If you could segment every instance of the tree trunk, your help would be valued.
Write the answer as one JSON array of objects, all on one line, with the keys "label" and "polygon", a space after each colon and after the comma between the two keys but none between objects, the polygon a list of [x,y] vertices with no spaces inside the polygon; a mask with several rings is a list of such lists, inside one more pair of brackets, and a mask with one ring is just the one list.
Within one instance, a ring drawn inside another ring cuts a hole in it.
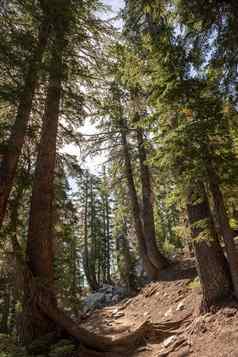
[{"label": "tree trunk", "polygon": [[1,302],[1,315],[2,315],[0,323],[0,331],[5,334],[8,334],[9,332],[9,324],[10,306],[10,296],[11,290],[9,284],[10,283],[7,283],[2,291]]},{"label": "tree trunk", "polygon": [[97,279],[96,269],[97,257],[97,243],[96,230],[96,226],[95,222],[96,220],[95,197],[93,189],[93,179],[91,176],[90,185],[90,229],[91,236],[90,259],[89,265],[90,271],[90,276],[91,286],[92,290],[97,290],[100,282]]},{"label": "tree trunk", "polygon": [[150,259],[154,266],[156,266],[158,270],[162,270],[169,265],[169,263],[165,256],[159,251],[156,241],[156,236],[154,219],[154,215],[152,199],[151,176],[149,168],[146,162],[147,156],[146,150],[144,144],[143,130],[139,127],[137,130],[137,137],[139,156],[142,187],[143,205],[142,214],[144,229],[145,240],[147,249],[147,253]]},{"label": "tree trunk", "polygon": [[158,278],[159,272],[156,266],[153,265],[148,256],[142,222],[140,216],[140,210],[136,190],[134,181],[132,168],[127,140],[126,133],[126,126],[122,119],[120,122],[121,137],[124,156],[125,164],[125,168],[128,185],[129,193],[134,221],[136,234],[138,242],[139,247],[140,255],[142,259],[145,270],[149,278],[153,280],[157,280]]},{"label": "tree trunk", "polygon": [[88,176],[86,177],[85,192],[85,199],[84,218],[84,250],[83,263],[84,271],[87,281],[87,282],[92,290],[94,289],[94,287],[91,281],[90,270],[89,256],[88,243]]},{"label": "tree trunk", "polygon": [[110,213],[109,200],[108,193],[106,193],[105,201],[106,205],[106,258],[106,277],[107,283],[112,284],[111,275],[111,271],[110,258],[111,254],[110,241],[111,236],[110,233]]},{"label": "tree trunk", "polygon": [[19,99],[19,104],[16,117],[7,146],[6,151],[3,156],[0,167],[0,228],[1,228],[5,214],[8,200],[16,173],[18,161],[21,154],[22,149],[32,108],[32,104],[38,80],[39,71],[45,49],[47,45],[50,30],[49,19],[45,17],[39,30],[38,43],[29,62],[29,67],[26,75],[23,89]]},{"label": "tree trunk", "polygon": [[219,186],[219,180],[218,176],[213,168],[213,165],[209,151],[206,156],[206,166],[208,175],[209,185],[213,198],[215,215],[216,215],[219,227],[225,244],[228,262],[229,264],[232,280],[235,295],[238,300],[238,257],[237,250],[234,239],[234,233],[229,224],[229,219],[227,215],[223,197],[222,193]]},{"label": "tree trunk", "polygon": [[120,274],[120,277],[126,285],[129,294],[130,293],[136,291],[136,277],[134,269],[133,258],[131,254],[128,240],[127,235],[126,228],[124,233],[118,235],[116,239],[117,249],[117,261]]},{"label": "tree trunk", "polygon": [[188,200],[187,209],[193,242],[198,274],[200,279],[203,295],[203,299],[201,307],[201,311],[208,311],[211,306],[216,304],[230,294],[231,283],[228,265],[217,237],[210,210],[207,198],[203,184],[200,183],[196,189],[192,189],[189,195]]},{"label": "tree trunk", "polygon": [[[26,259],[32,275],[43,286],[48,288],[42,291],[47,291],[47,296],[42,295],[40,297],[44,303],[56,305],[56,298],[52,288],[54,279],[53,264],[54,255],[53,246],[53,210],[54,184],[54,178],[56,151],[56,143],[60,104],[61,90],[63,70],[63,51],[65,44],[64,36],[65,30],[65,24],[58,19],[58,22],[55,26],[55,36],[51,51],[51,58],[49,82],[48,86],[41,138],[36,166],[36,170],[33,185],[31,203],[29,227]],[[29,285],[29,276],[25,282],[25,308],[27,316],[26,322],[27,336],[29,332],[29,339],[33,339],[52,331],[53,327],[49,320],[39,310],[34,302],[36,297],[34,292]]]}]

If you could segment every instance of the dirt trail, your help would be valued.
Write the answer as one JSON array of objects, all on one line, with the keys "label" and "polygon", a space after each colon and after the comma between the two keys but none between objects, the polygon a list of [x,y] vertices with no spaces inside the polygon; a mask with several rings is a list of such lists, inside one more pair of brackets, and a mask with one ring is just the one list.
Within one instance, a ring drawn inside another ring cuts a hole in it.
[{"label": "dirt trail", "polygon": [[[194,279],[196,275],[192,261],[188,260],[181,265],[171,267],[171,269],[162,275],[160,283],[152,283],[143,288],[137,296],[126,300],[114,306],[95,311],[92,315],[83,321],[83,326],[92,331],[98,334],[103,334],[109,336],[113,339],[121,335],[126,334],[147,321],[150,325],[149,329],[139,347],[133,352],[129,353],[105,354],[105,356],[116,357],[122,356],[130,357],[166,357],[164,356],[177,357],[193,356],[200,357],[238,357],[238,321],[237,306],[234,302],[229,301],[216,312],[200,316],[198,310],[201,297],[200,289],[198,284],[194,284]],[[80,356],[85,357],[97,356],[97,354],[82,353]]]}]

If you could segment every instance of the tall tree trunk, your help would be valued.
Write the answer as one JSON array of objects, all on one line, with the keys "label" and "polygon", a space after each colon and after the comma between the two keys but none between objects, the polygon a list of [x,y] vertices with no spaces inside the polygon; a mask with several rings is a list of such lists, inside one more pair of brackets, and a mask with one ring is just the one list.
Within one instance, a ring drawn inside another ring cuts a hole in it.
[{"label": "tall tree trunk", "polygon": [[103,213],[103,235],[101,239],[101,256],[102,274],[102,284],[107,283],[107,273],[106,260],[107,256],[106,254],[107,238],[107,234],[106,211],[106,196],[103,192],[103,209],[102,207]]},{"label": "tall tree trunk", "polygon": [[[128,292],[129,293],[130,293],[136,290],[136,276],[134,267],[132,254],[131,254],[128,240],[127,236],[127,232],[126,228],[124,228],[125,232],[122,233],[118,235],[116,239],[117,253],[117,261],[121,278],[126,285]],[[125,221],[125,227],[126,227],[126,223]]]},{"label": "tall tree trunk", "polygon": [[111,278],[111,274],[110,257],[110,252],[111,254],[110,247],[110,214],[109,209],[110,211],[109,205],[109,201],[108,194],[107,192],[105,196],[106,212],[106,258],[106,278],[108,283],[110,284],[112,283]]},{"label": "tall tree trunk", "polygon": [[7,282],[2,290],[1,303],[1,315],[2,315],[0,323],[0,331],[5,334],[9,333],[9,324],[10,306],[10,292],[11,294],[10,284],[8,283]]},{"label": "tall tree trunk", "polygon": [[144,233],[143,226],[140,215],[140,210],[136,190],[133,176],[133,172],[130,157],[129,149],[127,141],[126,132],[126,126],[122,119],[119,124],[120,124],[121,136],[123,150],[125,163],[125,168],[128,185],[129,193],[131,204],[134,221],[136,234],[138,242],[139,247],[140,255],[143,261],[144,268],[147,274],[150,279],[154,280],[158,279],[159,272],[156,266],[153,265],[148,256]]},{"label": "tall tree trunk", "polygon": [[234,291],[236,297],[238,300],[238,255],[237,250],[234,239],[234,232],[230,226],[229,221],[226,210],[222,193],[220,189],[219,183],[219,179],[217,174],[213,167],[212,160],[210,154],[207,147],[207,154],[205,159],[206,161],[206,166],[208,175],[209,185],[212,195],[214,203],[214,209],[222,236],[226,247],[227,257],[230,269]]},{"label": "tall tree trunk", "polygon": [[90,224],[91,237],[90,258],[90,263],[89,268],[90,266],[90,272],[91,286],[92,290],[97,290],[99,286],[99,282],[97,279],[96,269],[97,257],[97,246],[96,227],[96,223],[95,225],[96,217],[95,200],[95,196],[93,190],[93,179],[91,176],[90,185]]},{"label": "tall tree trunk", "polygon": [[217,303],[225,297],[229,295],[231,286],[229,270],[228,265],[217,237],[213,221],[212,219],[209,205],[204,187],[201,182],[195,189],[191,189],[188,199],[187,210],[192,235],[198,274],[200,279],[203,295],[203,299],[201,307],[201,311],[207,311],[213,305]]},{"label": "tall tree trunk", "polygon": [[91,289],[93,289],[92,282],[91,284],[90,271],[89,255],[88,244],[88,177],[86,177],[85,192],[85,199],[84,218],[84,248],[83,265],[86,278],[89,285]]},{"label": "tall tree trunk", "polygon": [[147,253],[151,261],[159,270],[163,269],[169,265],[169,263],[165,256],[159,251],[156,241],[156,236],[154,218],[154,213],[152,199],[151,178],[151,174],[147,162],[147,156],[143,134],[143,130],[141,128],[137,128],[137,139],[139,155],[142,190],[143,202],[142,215],[144,228],[145,240],[147,249]]},{"label": "tall tree trunk", "polygon": [[51,56],[50,73],[44,114],[43,119],[43,124],[34,180],[33,184],[30,213],[29,230],[27,244],[27,263],[33,276],[42,286],[47,287],[43,290],[48,292],[39,298],[39,291],[37,292],[38,296],[34,296],[35,292],[31,290],[33,286],[28,286],[28,279],[26,279],[25,294],[25,305],[27,316],[27,335],[29,332],[29,338],[33,339],[51,331],[53,327],[48,319],[37,308],[34,302],[34,298],[40,299],[47,304],[52,303],[56,305],[56,298],[52,287],[54,279],[53,262],[54,258],[53,245],[53,208],[54,186],[54,178],[56,151],[56,143],[60,104],[61,90],[63,71],[63,50],[65,45],[64,34],[66,29],[59,19],[55,26],[55,36],[51,51]]},{"label": "tall tree trunk", "polygon": [[43,20],[39,31],[38,42],[33,52],[26,75],[22,92],[19,99],[19,104],[16,117],[7,146],[6,150],[1,161],[0,170],[0,228],[1,228],[5,214],[8,200],[13,184],[14,178],[16,174],[17,166],[22,149],[32,108],[32,104],[35,92],[37,86],[40,67],[45,49],[47,45],[50,29],[49,20],[46,16]]}]

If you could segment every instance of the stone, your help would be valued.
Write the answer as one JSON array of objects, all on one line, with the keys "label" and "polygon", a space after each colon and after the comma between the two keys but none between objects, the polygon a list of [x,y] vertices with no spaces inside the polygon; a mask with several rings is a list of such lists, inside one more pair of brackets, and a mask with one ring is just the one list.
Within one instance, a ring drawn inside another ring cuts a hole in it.
[{"label": "stone", "polygon": [[176,335],[173,335],[167,338],[163,341],[163,347],[167,348],[168,346],[175,342],[176,338]]},{"label": "stone", "polygon": [[104,297],[105,297],[105,303],[109,304],[110,302],[111,304],[113,296],[112,293],[109,292],[109,294],[107,291]]},{"label": "stone", "polygon": [[164,315],[165,317],[169,317],[172,316],[173,312],[172,313],[172,308],[170,308],[170,309],[166,311]]},{"label": "stone", "polygon": [[96,308],[102,307],[105,300],[105,293],[100,292],[96,292],[96,293],[91,294],[86,297],[83,303],[83,310],[85,313]]},{"label": "stone", "polygon": [[114,295],[112,298],[112,303],[114,304],[119,302],[120,298],[120,296],[118,295]]},{"label": "stone", "polygon": [[96,292],[88,295],[84,300],[82,306],[83,313],[85,316],[85,314],[94,310],[98,308],[100,308],[114,304],[118,303],[121,299],[127,296],[127,289],[123,287],[116,287],[111,285],[105,284]]},{"label": "stone", "polygon": [[179,311],[184,310],[185,306],[183,301],[181,301],[178,305],[176,309],[176,311]]},{"label": "stone", "polygon": [[117,314],[113,314],[113,318],[116,319],[120,318],[125,316],[125,313],[123,312],[118,312]]},{"label": "stone", "polygon": [[113,291],[113,286],[112,286],[108,284],[103,284],[103,286],[97,290],[99,291],[97,292],[103,292],[107,293],[108,292],[112,293]]},{"label": "stone", "polygon": [[224,316],[229,317],[233,317],[235,314],[236,316],[237,310],[236,308],[227,307],[223,309],[223,312]]}]

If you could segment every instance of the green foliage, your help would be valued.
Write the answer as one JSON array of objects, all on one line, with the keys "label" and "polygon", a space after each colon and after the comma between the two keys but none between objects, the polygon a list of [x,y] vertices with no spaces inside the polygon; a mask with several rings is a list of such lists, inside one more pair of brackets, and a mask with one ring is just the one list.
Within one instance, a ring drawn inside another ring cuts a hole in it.
[{"label": "green foliage", "polygon": [[200,281],[198,277],[197,277],[189,283],[188,286],[189,289],[197,289],[201,287],[201,285]]},{"label": "green foliage", "polygon": [[54,345],[50,347],[49,357],[67,357],[71,355],[76,349],[75,345],[70,341],[68,340],[61,340],[61,341]]},{"label": "green foliage", "polygon": [[0,334],[0,356],[3,357],[23,357],[27,356],[27,353],[25,348],[20,346],[17,346],[15,339],[11,336],[3,334]]},{"label": "green foliage", "polygon": [[163,247],[163,251],[165,252],[166,256],[167,256],[171,257],[176,251],[176,246],[167,240],[165,240],[162,247]]}]

